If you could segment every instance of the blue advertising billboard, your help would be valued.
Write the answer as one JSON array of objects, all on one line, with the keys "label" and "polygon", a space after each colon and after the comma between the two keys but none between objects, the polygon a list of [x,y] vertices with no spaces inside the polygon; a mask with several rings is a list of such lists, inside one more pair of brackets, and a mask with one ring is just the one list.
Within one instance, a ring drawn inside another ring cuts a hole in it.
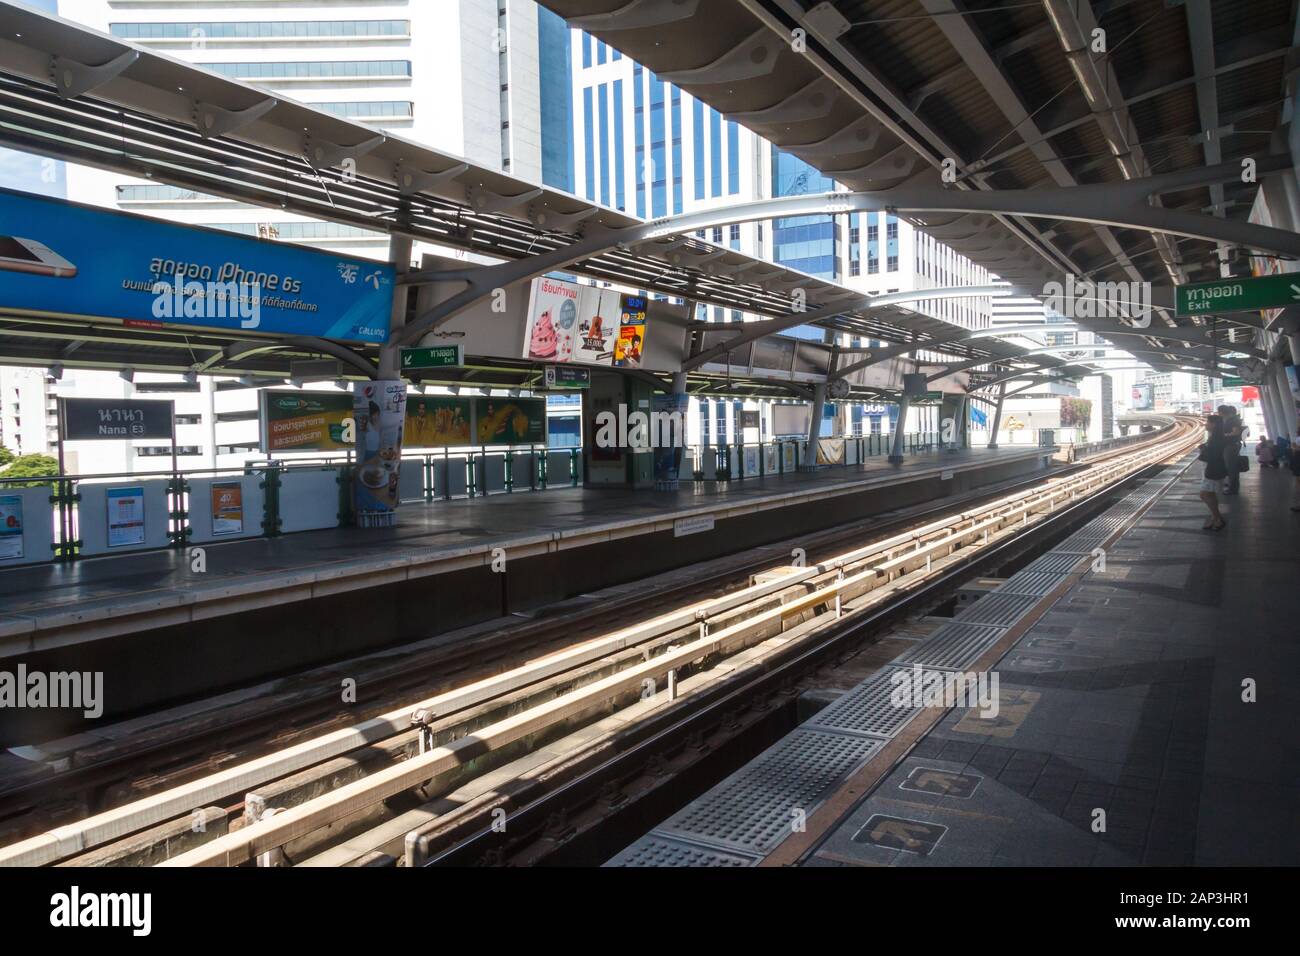
[{"label": "blue advertising billboard", "polygon": [[314,336],[351,342],[382,343],[388,334],[394,271],[388,264],[86,206],[0,188],[0,308],[40,313],[118,319],[132,324],[171,325]]}]

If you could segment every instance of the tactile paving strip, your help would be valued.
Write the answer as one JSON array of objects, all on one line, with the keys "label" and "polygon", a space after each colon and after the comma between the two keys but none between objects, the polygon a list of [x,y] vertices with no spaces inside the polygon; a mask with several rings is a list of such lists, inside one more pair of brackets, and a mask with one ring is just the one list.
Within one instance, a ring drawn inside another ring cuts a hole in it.
[{"label": "tactile paving strip", "polygon": [[883,741],[855,735],[823,732],[800,727],[655,829],[656,834],[760,856],[767,855],[792,832],[796,809],[808,816],[832,789],[883,746]]},{"label": "tactile paving strip", "polygon": [[971,607],[960,614],[957,619],[960,623],[989,625],[1006,628],[1012,625],[1032,607],[1038,602],[1038,596],[1015,594],[998,591],[980,599]]},{"label": "tactile paving strip", "polygon": [[1069,573],[1080,561],[1079,555],[1054,551],[1043,555],[1032,562],[1022,570],[1026,572],[1047,572],[1059,574]]},{"label": "tactile paving strip", "polygon": [[[939,668],[963,669],[1002,636],[1006,628],[969,623],[963,620],[943,625],[923,642],[895,660],[894,664],[903,665],[919,664]],[[981,599],[981,602],[992,599],[992,595]]]},{"label": "tactile paving strip", "polygon": [[1042,596],[1047,594],[1065,578],[1065,573],[1057,573],[1022,570],[1006,580],[996,590],[996,594],[1029,595]]},{"label": "tactile paving strip", "polygon": [[845,693],[807,721],[804,726],[815,728],[870,735],[887,738],[895,736],[919,711],[920,707],[898,706],[893,703],[892,696],[896,685],[890,680],[899,669],[890,667],[873,676]]},{"label": "tactile paving strip", "polygon": [[725,852],[664,838],[651,833],[623,851],[603,865],[613,867],[747,867],[757,865],[758,858]]}]

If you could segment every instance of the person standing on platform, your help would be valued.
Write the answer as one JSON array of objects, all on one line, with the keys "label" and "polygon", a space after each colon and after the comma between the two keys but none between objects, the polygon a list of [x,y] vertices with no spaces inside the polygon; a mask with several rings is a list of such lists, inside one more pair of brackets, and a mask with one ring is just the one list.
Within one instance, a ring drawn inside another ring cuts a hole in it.
[{"label": "person standing on platform", "polygon": [[1258,462],[1261,468],[1268,467],[1279,468],[1277,449],[1273,442],[1265,436],[1260,438],[1256,445],[1255,452]]},{"label": "person standing on platform", "polygon": [[1291,511],[1300,513],[1300,431],[1298,431],[1296,440],[1290,444],[1289,466],[1294,478],[1295,484]]},{"label": "person standing on platform", "polygon": [[1206,505],[1210,513],[1210,518],[1203,526],[1203,530],[1220,530],[1227,525],[1220,511],[1217,494],[1228,474],[1224,449],[1227,444],[1224,437],[1223,422],[1219,415],[1210,414],[1206,419],[1206,441],[1201,447],[1199,459],[1205,463],[1203,478],[1200,487],[1200,498]]},{"label": "person standing on platform", "polygon": [[1238,495],[1240,486],[1240,468],[1238,460],[1241,452],[1244,428],[1235,408],[1230,405],[1223,405],[1218,408],[1218,417],[1221,423],[1222,456],[1225,469],[1223,494],[1228,495]]},{"label": "person standing on platform", "polygon": [[1281,464],[1285,465],[1289,463],[1291,455],[1291,443],[1289,439],[1286,435],[1279,435],[1275,441],[1276,455],[1278,460]]}]

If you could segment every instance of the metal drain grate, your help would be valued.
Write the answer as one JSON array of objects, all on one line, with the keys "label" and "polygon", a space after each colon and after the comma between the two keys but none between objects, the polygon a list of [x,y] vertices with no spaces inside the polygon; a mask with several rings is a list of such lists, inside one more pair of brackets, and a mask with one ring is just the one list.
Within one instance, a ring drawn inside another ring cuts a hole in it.
[{"label": "metal drain grate", "polygon": [[815,728],[888,737],[894,737],[921,708],[896,706],[891,699],[895,686],[890,680],[898,669],[887,668],[848,691],[807,721],[804,726]]},{"label": "metal drain grate", "polygon": [[820,732],[800,727],[657,828],[659,835],[682,838],[764,857],[791,833],[797,810],[808,816],[833,787],[883,747],[883,741],[852,735]]},{"label": "metal drain grate", "polygon": [[1005,581],[997,590],[997,594],[1027,595],[1044,596],[1065,579],[1065,575],[1061,573],[1039,572],[1026,570],[1022,570]]},{"label": "metal drain grate", "polygon": [[610,867],[746,867],[757,865],[757,858],[723,852],[657,836],[652,832],[603,865]]},{"label": "metal drain grate", "polygon": [[1008,627],[1015,623],[1022,615],[1037,603],[1038,599],[1035,595],[1006,594],[996,592],[977,601],[974,606],[959,615],[958,620],[963,623],[984,624],[1002,627]]},{"label": "metal drain grate", "polygon": [[[903,665],[919,664],[932,667],[962,669],[977,658],[1003,635],[1005,628],[969,623],[963,620],[945,624],[919,646],[914,648],[895,660],[894,664]],[[983,598],[981,602],[991,600],[991,596]]]},{"label": "metal drain grate", "polygon": [[1062,574],[1070,572],[1080,561],[1079,555],[1062,552],[1049,552],[1027,565],[1023,570],[1027,572],[1046,572]]}]

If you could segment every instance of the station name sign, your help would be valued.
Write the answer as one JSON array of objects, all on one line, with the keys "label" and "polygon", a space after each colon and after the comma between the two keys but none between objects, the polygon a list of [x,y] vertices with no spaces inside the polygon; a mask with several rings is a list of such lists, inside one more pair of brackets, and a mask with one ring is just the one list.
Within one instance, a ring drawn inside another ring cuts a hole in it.
[{"label": "station name sign", "polygon": [[60,400],[61,433],[64,440],[104,440],[171,439],[173,435],[173,402],[161,400],[136,400],[80,398],[64,398]]}]

